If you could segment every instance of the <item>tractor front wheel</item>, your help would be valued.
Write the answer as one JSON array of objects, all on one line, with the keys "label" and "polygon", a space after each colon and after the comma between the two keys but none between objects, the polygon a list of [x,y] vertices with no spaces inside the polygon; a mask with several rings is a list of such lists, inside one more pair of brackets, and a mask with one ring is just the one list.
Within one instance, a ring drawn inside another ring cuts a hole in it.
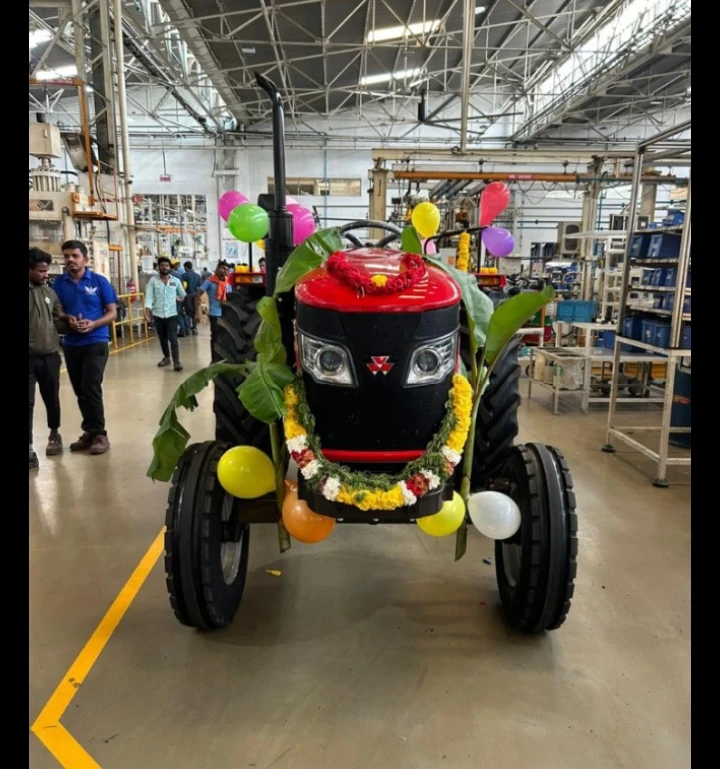
[{"label": "tractor front wheel", "polygon": [[572,479],[565,459],[557,449],[536,443],[513,447],[498,478],[507,485],[507,492],[519,506],[521,513],[521,527],[512,538],[495,543],[496,573],[502,605],[508,622],[516,630],[532,633],[556,629],[562,625],[569,611],[576,573],[577,540],[577,519]]},{"label": "tractor front wheel", "polygon": [[241,602],[247,576],[249,548],[249,525],[238,522],[239,501],[226,493],[218,481],[216,472],[219,459],[231,445],[216,440],[190,445],[179,461],[171,482],[166,517],[165,552],[166,582],[173,611],[182,624],[204,630],[223,628],[230,625]]}]

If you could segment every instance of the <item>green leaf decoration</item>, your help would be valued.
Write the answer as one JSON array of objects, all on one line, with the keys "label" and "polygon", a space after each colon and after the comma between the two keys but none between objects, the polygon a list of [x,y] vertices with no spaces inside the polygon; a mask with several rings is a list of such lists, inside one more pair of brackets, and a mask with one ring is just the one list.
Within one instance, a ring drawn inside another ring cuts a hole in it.
[{"label": "green leaf decoration", "polygon": [[550,285],[539,292],[525,292],[510,298],[497,307],[490,320],[485,348],[485,362],[491,366],[514,335],[539,309],[554,298],[554,290]]},{"label": "green leaf decoration", "polygon": [[343,240],[339,228],[334,227],[318,231],[304,241],[293,250],[288,259],[277,275],[275,289],[275,295],[290,291],[298,280],[313,269],[319,266],[332,254],[343,249]]},{"label": "green leaf decoration", "polygon": [[247,365],[248,375],[238,389],[240,399],[250,414],[259,420],[270,424],[283,416],[285,412],[283,389],[294,380],[294,375],[288,365],[259,361],[253,365]]},{"label": "green leaf decoration", "polygon": [[287,354],[282,342],[280,321],[276,303],[274,298],[266,296],[259,301],[257,308],[262,320],[254,341],[254,345],[259,358],[267,362],[283,364],[287,362]]},{"label": "green leaf decoration", "polygon": [[413,226],[409,226],[403,229],[401,237],[401,248],[404,253],[418,254],[422,255],[423,251],[421,240],[416,230]]},{"label": "green leaf decoration", "polygon": [[160,421],[160,427],[153,440],[153,458],[147,472],[150,478],[161,481],[169,481],[188,442],[190,435],[180,423],[177,416],[177,409],[182,408],[193,410],[198,405],[196,396],[217,376],[224,373],[235,374],[240,373],[245,374],[245,366],[238,364],[215,363],[208,367],[194,373],[179,386],[172,397]]},{"label": "green leaf decoration", "polygon": [[489,297],[482,292],[478,285],[476,276],[445,264],[439,257],[424,255],[425,260],[431,264],[441,269],[453,277],[461,289],[462,299],[466,309],[469,330],[478,348],[485,346],[490,319],[493,314],[493,304]]}]

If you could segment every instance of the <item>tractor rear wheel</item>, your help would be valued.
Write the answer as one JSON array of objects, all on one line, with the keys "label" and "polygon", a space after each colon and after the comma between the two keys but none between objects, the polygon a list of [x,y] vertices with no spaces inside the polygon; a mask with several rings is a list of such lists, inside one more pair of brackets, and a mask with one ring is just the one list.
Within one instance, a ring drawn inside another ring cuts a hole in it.
[{"label": "tractor rear wheel", "polygon": [[[487,481],[498,473],[511,450],[518,431],[518,410],[521,400],[519,389],[519,381],[521,373],[519,359],[520,339],[516,336],[508,344],[500,360],[496,363],[490,376],[488,387],[483,395],[479,406],[474,439],[475,441],[471,479],[471,489],[477,490],[486,486]],[[465,366],[470,369],[469,351],[463,334],[461,353]]]},{"label": "tractor rear wheel", "polygon": [[171,606],[177,619],[184,625],[205,630],[227,627],[232,621],[242,598],[247,575],[250,533],[248,524],[237,521],[240,501],[227,494],[217,480],[216,470],[219,459],[230,446],[217,440],[190,445],[179,461],[171,482],[166,515],[165,556],[166,582]]},{"label": "tractor rear wheel", "polygon": [[565,620],[571,605],[577,566],[576,561],[578,548],[577,519],[572,479],[565,459],[557,449],[540,444],[531,443],[513,448],[498,477],[508,484],[507,492],[519,506],[521,513],[521,527],[513,537],[495,543],[496,573],[503,610],[510,626],[519,631],[531,633],[557,629]]},{"label": "tractor rear wheel", "polygon": [[[222,308],[222,316],[219,320],[214,353],[214,359],[238,364],[256,359],[256,353],[253,342],[261,322],[257,309],[258,300],[264,295],[264,287],[261,293],[253,287],[240,287],[228,294]],[[215,439],[235,445],[251,445],[267,452],[271,449],[267,425],[257,420],[248,413],[238,398],[237,389],[244,379],[239,375],[221,375],[214,380],[214,409],[216,424]]]}]

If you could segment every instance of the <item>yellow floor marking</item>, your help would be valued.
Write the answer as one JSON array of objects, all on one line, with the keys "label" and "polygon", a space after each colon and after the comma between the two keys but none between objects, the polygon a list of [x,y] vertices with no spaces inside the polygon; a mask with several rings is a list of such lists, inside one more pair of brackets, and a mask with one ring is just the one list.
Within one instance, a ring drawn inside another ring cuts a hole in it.
[{"label": "yellow floor marking", "polygon": [[31,727],[31,731],[35,734],[64,769],[101,769],[100,765],[94,760],[59,721],[82,685],[114,632],[163,552],[165,528],[159,533],[108,610],[91,637],[73,663]]},{"label": "yellow floor marking", "polygon": [[[149,337],[122,347],[114,349],[109,352],[109,355],[113,355],[124,351],[131,348],[151,341],[155,337]],[[60,373],[67,373],[66,367],[62,367]]]}]

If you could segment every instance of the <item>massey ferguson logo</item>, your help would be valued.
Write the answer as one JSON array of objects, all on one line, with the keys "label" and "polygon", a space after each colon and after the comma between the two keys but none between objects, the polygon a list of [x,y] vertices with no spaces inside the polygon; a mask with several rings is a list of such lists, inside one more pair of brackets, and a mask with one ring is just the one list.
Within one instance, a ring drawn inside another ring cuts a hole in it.
[{"label": "massey ferguson logo", "polygon": [[380,373],[387,375],[393,367],[394,363],[389,362],[389,356],[371,356],[371,362],[367,363],[367,367],[374,376]]}]

